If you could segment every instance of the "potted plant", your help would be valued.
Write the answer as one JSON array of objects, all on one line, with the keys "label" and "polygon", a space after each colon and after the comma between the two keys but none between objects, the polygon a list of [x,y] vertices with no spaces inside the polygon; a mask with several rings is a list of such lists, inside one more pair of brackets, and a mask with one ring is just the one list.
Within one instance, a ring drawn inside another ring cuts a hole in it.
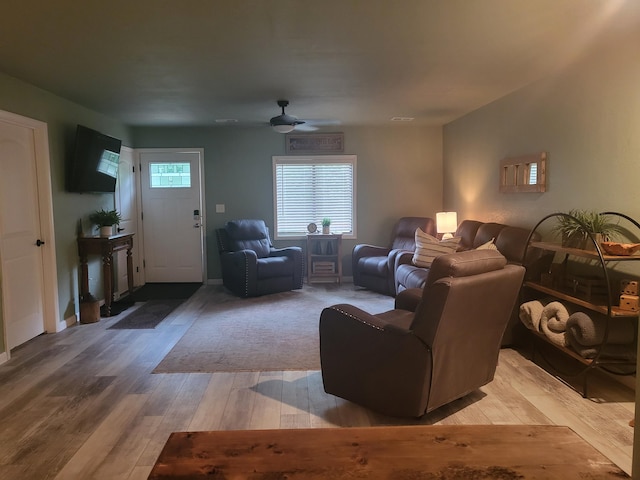
[{"label": "potted plant", "polygon": [[100,229],[100,236],[107,237],[113,233],[113,225],[119,225],[121,218],[120,214],[115,210],[106,210],[102,209],[96,211],[89,215],[89,220]]},{"label": "potted plant", "polygon": [[608,215],[601,214],[595,211],[572,209],[566,214],[557,215],[557,223],[553,229],[553,232],[561,236],[563,246],[577,248],[592,248],[593,244],[590,240],[590,234],[598,244],[622,233],[623,229],[617,223],[613,223]]},{"label": "potted plant", "polygon": [[326,217],[322,219],[322,233],[325,234],[330,234],[330,229],[331,219],[327,217]]}]

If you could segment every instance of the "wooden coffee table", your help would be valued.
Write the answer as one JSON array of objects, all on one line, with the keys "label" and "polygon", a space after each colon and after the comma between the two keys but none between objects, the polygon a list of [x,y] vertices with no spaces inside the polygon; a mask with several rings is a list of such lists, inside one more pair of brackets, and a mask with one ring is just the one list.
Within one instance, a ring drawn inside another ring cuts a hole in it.
[{"label": "wooden coffee table", "polygon": [[148,479],[250,479],[254,480],[281,479],[354,479],[359,478],[401,480],[430,479],[564,479],[612,479],[629,478],[626,474],[566,426],[517,426],[513,425],[439,426],[408,426],[352,428],[189,432],[172,433]]}]

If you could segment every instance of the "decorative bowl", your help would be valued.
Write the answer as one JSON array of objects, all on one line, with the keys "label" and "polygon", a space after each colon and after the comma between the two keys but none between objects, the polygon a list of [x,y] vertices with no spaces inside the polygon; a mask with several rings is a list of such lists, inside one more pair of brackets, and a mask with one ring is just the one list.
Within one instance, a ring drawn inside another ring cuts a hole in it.
[{"label": "decorative bowl", "polygon": [[602,249],[609,255],[630,256],[640,249],[640,243],[629,243],[607,242],[602,242],[601,245]]}]

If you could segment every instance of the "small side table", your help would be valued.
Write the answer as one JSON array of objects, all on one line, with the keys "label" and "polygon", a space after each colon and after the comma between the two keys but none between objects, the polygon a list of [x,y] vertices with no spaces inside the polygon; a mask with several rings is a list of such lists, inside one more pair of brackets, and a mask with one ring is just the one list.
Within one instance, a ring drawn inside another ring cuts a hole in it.
[{"label": "small side table", "polygon": [[314,282],[328,282],[341,284],[342,276],[342,234],[328,234],[314,233],[307,235],[307,282],[310,284]]},{"label": "small side table", "polygon": [[80,294],[81,298],[85,297],[89,292],[88,271],[88,254],[100,254],[102,258],[103,270],[104,302],[104,310],[107,317],[111,315],[111,304],[113,301],[113,285],[114,281],[113,266],[113,253],[126,249],[127,253],[127,261],[128,289],[129,293],[133,293],[133,266],[132,261],[133,233],[121,234],[104,237],[93,236],[89,237],[78,237],[77,241],[80,260],[81,274]]}]

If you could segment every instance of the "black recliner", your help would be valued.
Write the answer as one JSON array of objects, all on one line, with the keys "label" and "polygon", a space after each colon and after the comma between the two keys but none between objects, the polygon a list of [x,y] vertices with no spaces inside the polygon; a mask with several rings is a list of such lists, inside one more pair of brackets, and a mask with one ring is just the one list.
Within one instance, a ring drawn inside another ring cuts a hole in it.
[{"label": "black recliner", "polygon": [[222,273],[223,285],[236,295],[243,297],[251,297],[302,288],[303,282],[303,256],[301,247],[274,248],[271,242],[268,228],[263,220],[244,219],[227,222],[224,228],[216,230]]}]

